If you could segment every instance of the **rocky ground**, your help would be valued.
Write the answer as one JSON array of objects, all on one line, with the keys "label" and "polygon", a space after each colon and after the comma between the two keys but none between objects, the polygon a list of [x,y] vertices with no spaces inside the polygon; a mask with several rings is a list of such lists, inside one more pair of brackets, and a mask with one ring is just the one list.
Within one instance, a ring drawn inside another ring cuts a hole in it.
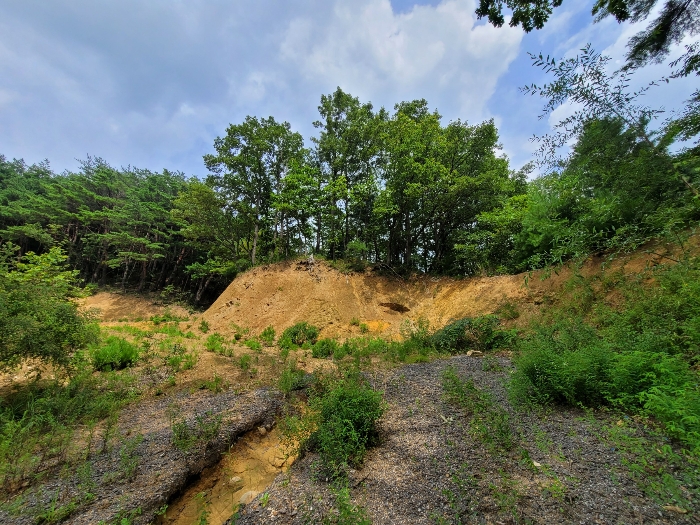
[{"label": "rocky ground", "polygon": [[[125,408],[113,428],[103,427],[89,442],[90,454],[72,470],[50,474],[45,482],[36,484],[15,501],[0,509],[0,523],[20,525],[63,521],[62,514],[71,511],[66,521],[72,524],[124,523],[151,523],[159,509],[184,488],[189,481],[207,467],[217,462],[238,436],[261,426],[271,427],[280,407],[280,398],[265,389],[242,394],[232,391],[216,394],[203,390],[153,398]],[[172,446],[179,436],[179,446]]]},{"label": "rocky ground", "polygon": [[[366,515],[374,524],[479,523],[664,524],[698,523],[694,517],[671,505],[652,501],[628,475],[618,451],[600,436],[604,415],[572,410],[524,413],[513,410],[507,401],[503,383],[509,372],[509,360],[489,361],[474,357],[461,356],[446,360],[405,366],[372,379],[383,390],[389,407],[380,423],[381,444],[369,452],[361,469],[350,473],[351,502],[345,508],[357,505],[365,509]],[[279,476],[266,493],[242,509],[235,524],[306,524],[338,521],[337,491],[318,467],[318,456],[308,454],[286,474]],[[444,399],[441,383],[443,372],[451,366],[461,378],[471,378],[479,389],[490,392],[494,403],[507,408],[515,442],[509,451],[497,451],[487,445],[470,423],[470,418],[463,410]]]}]

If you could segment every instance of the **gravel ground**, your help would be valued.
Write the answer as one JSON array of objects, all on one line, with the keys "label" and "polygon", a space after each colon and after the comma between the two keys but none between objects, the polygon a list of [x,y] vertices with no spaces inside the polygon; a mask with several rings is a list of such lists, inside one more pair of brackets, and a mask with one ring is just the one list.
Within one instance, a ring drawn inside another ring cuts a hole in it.
[{"label": "gravel ground", "polygon": [[[64,508],[74,502],[78,508],[65,520],[72,524],[118,523],[126,517],[136,524],[151,523],[160,507],[186,486],[188,480],[219,460],[222,454],[237,437],[263,424],[271,427],[280,407],[280,398],[264,389],[240,395],[230,391],[216,395],[203,390],[192,393],[183,392],[175,396],[159,397],[126,408],[122,412],[106,451],[101,451],[104,435],[95,438],[89,458],[69,471],[51,473],[46,480],[29,488],[16,502],[15,509],[0,509],[0,523],[22,525],[40,522],[38,516],[47,510]],[[186,424],[192,436],[206,427],[211,430],[209,437],[199,439],[183,452],[173,445],[172,419]],[[95,496],[91,499],[84,499],[87,492]]]},{"label": "gravel ground", "polygon": [[[448,360],[405,366],[373,379],[375,386],[383,390],[389,407],[380,424],[381,444],[368,453],[360,471],[349,473],[352,502],[363,507],[373,524],[481,523],[662,524],[699,523],[694,516],[665,509],[648,498],[628,475],[615,448],[600,439],[596,431],[600,422],[575,409],[525,414],[513,411],[507,402],[503,385],[510,366],[508,360],[500,359],[501,371],[484,371],[483,359],[459,356]],[[336,521],[332,488],[318,471],[318,457],[308,454],[287,473],[278,477],[268,491],[266,505],[262,506],[260,497],[240,511],[236,524],[304,524]],[[442,374],[447,367],[454,367],[459,376],[472,378],[477,387],[491,393],[495,402],[508,410],[517,441],[510,453],[491,452],[470,430],[470,418],[461,410],[443,399],[441,382]]]}]

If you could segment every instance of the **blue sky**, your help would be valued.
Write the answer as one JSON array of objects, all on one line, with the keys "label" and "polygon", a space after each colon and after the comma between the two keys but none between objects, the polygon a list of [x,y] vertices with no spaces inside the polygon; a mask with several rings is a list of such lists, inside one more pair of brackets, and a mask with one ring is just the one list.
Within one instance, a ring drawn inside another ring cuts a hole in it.
[{"label": "blue sky", "polygon": [[[528,161],[534,148],[528,137],[549,131],[553,119],[537,120],[543,102],[519,93],[518,87],[547,79],[531,66],[527,52],[569,57],[589,41],[621,64],[627,39],[637,29],[608,19],[594,25],[590,12],[591,2],[564,2],[543,30],[527,34],[509,27],[497,29],[475,19],[475,0],[260,0],[256,1],[200,0],[99,1],[89,0],[0,0],[0,154],[32,163],[48,158],[54,171],[75,170],[86,155],[100,156],[116,167],[129,165],[158,171],[165,168],[199,176],[207,174],[201,159],[228,124],[241,122],[247,114],[286,120],[308,140],[313,134],[319,99],[339,86],[364,101],[391,109],[396,102],[423,97],[449,121],[459,118],[474,123],[493,117],[499,127],[503,149],[515,170]],[[695,89],[696,79],[685,79],[649,93],[647,103],[673,110]],[[640,72],[640,85],[669,71],[664,64]]]}]

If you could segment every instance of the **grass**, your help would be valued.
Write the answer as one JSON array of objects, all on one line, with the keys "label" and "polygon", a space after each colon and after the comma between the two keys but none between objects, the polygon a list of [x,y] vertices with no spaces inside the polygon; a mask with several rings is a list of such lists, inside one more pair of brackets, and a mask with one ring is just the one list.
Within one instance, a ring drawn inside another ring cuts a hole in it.
[{"label": "grass", "polygon": [[[700,454],[700,377],[697,367],[700,362],[700,260],[691,258],[669,267],[658,267],[637,278],[620,278],[613,284],[600,278],[596,280],[574,277],[561,303],[550,308],[518,346],[518,354],[514,361],[516,369],[510,389],[512,397],[518,403],[596,407],[605,406],[645,416],[659,423],[666,434],[695,454]],[[609,304],[605,299],[612,286],[623,298],[620,304]],[[643,278],[654,278],[654,283],[645,283]]]},{"label": "grass", "polygon": [[516,443],[516,438],[511,425],[510,417],[507,411],[493,400],[490,394],[477,388],[471,379],[462,379],[456,372],[454,368],[449,367],[443,372],[442,385],[446,400],[462,408],[470,418],[470,429],[473,435],[486,445],[493,454],[507,452],[513,449]]},{"label": "grass", "polygon": [[[9,491],[26,480],[30,480],[54,462],[74,464],[82,460],[86,453],[85,444],[75,438],[81,427],[87,430],[88,448],[93,436],[92,432],[98,423],[109,418],[138,395],[134,387],[134,376],[127,371],[105,373],[94,375],[91,368],[77,363],[81,367],[66,385],[58,381],[38,381],[22,387],[0,400],[0,485]],[[107,425],[103,439],[107,440],[109,434]]]},{"label": "grass", "polygon": [[139,350],[136,345],[116,336],[109,336],[103,344],[92,349],[92,359],[94,368],[99,371],[118,370],[134,365],[139,358]]},{"label": "grass", "polygon": [[335,375],[317,375],[310,391],[308,408],[303,415],[286,418],[281,427],[286,443],[296,443],[299,449],[309,448],[318,452],[324,469],[331,478],[344,480],[348,468],[361,463],[368,448],[377,443],[376,422],[385,410],[381,392],[373,390],[357,369],[353,368],[339,372]]}]

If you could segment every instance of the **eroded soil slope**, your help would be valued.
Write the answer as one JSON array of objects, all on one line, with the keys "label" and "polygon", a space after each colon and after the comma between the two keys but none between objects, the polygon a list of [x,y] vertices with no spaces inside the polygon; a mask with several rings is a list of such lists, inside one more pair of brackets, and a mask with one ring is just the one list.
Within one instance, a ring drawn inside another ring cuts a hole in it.
[{"label": "eroded soil slope", "polygon": [[[517,304],[523,321],[527,320],[540,304],[558,291],[574,272],[573,268],[564,268],[559,272],[546,275],[539,273],[460,279],[419,276],[410,278],[382,275],[369,269],[362,273],[343,274],[324,262],[307,263],[304,259],[255,268],[238,276],[203,316],[213,329],[222,333],[230,332],[233,324],[250,329],[253,334],[259,334],[266,326],[273,326],[278,333],[297,322],[306,321],[321,328],[323,337],[347,337],[359,335],[360,327],[350,325],[353,318],[367,325],[372,336],[399,337],[401,324],[406,320],[416,321],[421,318],[428,320],[432,328],[438,328],[456,319],[493,313],[506,303]],[[654,264],[656,256],[640,252],[631,257],[617,259],[606,271],[640,272],[647,264]],[[600,273],[605,261],[601,258],[593,258],[578,270],[585,275]]]}]

